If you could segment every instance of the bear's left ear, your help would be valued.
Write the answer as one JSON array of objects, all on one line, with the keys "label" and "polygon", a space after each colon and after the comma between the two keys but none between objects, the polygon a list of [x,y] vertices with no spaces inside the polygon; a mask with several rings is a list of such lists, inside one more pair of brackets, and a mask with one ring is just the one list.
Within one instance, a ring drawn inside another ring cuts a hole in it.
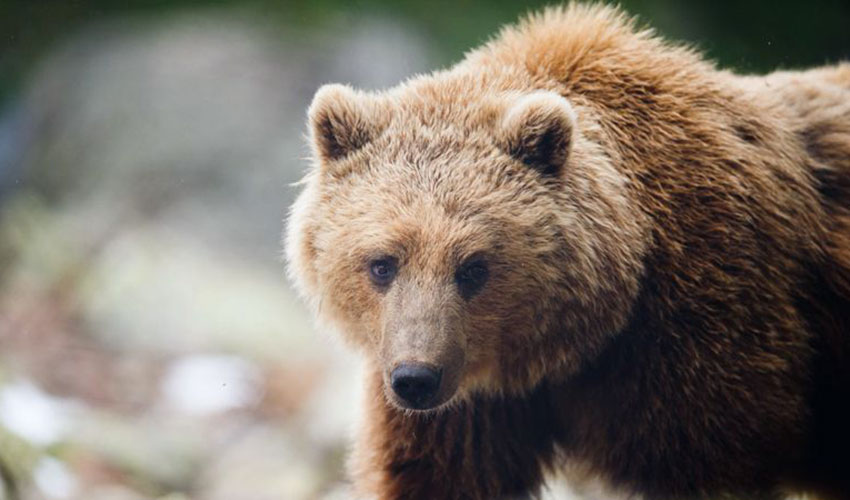
[{"label": "bear's left ear", "polygon": [[565,98],[553,92],[539,91],[523,97],[507,109],[501,121],[499,133],[500,145],[505,152],[547,177],[558,176],[567,162],[572,144],[576,121],[576,116],[572,107]]}]

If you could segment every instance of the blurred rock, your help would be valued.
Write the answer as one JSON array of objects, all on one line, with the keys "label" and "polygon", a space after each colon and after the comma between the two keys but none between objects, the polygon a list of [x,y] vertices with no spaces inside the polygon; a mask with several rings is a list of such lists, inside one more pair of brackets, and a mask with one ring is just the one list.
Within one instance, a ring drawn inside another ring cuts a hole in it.
[{"label": "blurred rock", "polygon": [[0,422],[7,429],[34,444],[44,446],[56,443],[68,436],[73,412],[79,408],[73,402],[63,401],[46,394],[30,382],[24,380],[20,380],[6,385],[0,389]]},{"label": "blurred rock", "polygon": [[104,486],[98,486],[87,493],[86,500],[150,500],[150,498],[133,491],[129,488],[115,485],[106,485]]},{"label": "blurred rock", "polygon": [[262,385],[259,368],[242,358],[234,356],[210,355],[192,355],[179,358],[170,364],[163,381],[163,404],[170,409],[194,416],[205,416],[240,408],[250,408],[260,400],[262,393]]},{"label": "blurred rock", "polygon": [[156,23],[131,20],[105,23],[79,35],[43,65],[22,105],[32,130],[22,156],[24,179],[54,201],[83,204],[114,218],[156,218],[182,230],[202,236],[226,250],[237,249],[275,265],[279,253],[280,221],[294,194],[287,186],[305,169],[303,140],[305,111],[314,90],[324,82],[340,80],[367,87],[387,86],[427,66],[426,47],[408,28],[388,19],[344,19],[324,33],[289,30],[250,17],[195,12]]},{"label": "blurred rock", "polygon": [[84,469],[91,475],[87,479],[92,482],[133,486],[135,490],[151,493],[161,493],[189,490],[209,453],[214,450],[219,441],[226,438],[234,425],[219,425],[219,430],[213,433],[214,427],[189,420],[166,417],[117,415],[106,412],[92,412],[87,418],[78,422],[75,431],[73,446],[92,454],[87,458],[89,465]]},{"label": "blurred rock", "polygon": [[237,498],[244,500],[278,500],[282,498],[310,499],[317,498],[329,476],[320,452],[299,442],[297,434],[265,426],[257,426],[246,430],[234,445],[213,457],[211,462],[199,479],[197,500],[231,500]]},{"label": "blurred rock", "polygon": [[47,497],[53,499],[66,499],[74,497],[79,487],[78,481],[76,477],[64,463],[54,458],[47,457],[41,460],[36,467],[33,476],[34,482],[37,488]]}]

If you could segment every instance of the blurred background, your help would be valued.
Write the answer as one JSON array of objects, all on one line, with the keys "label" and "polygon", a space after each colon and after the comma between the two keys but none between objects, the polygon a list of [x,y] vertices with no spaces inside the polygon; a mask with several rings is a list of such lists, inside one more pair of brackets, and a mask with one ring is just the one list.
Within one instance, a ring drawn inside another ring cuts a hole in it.
[{"label": "blurred background", "polygon": [[[282,223],[305,166],[304,117],[313,92],[323,82],[346,82],[369,90],[390,86],[410,75],[451,64],[506,23],[544,2],[462,0],[409,3],[388,0],[244,1],[181,0],[1,0],[0,5],[0,474],[3,499],[180,500],[349,499],[342,468],[358,401],[357,362],[329,335],[317,331],[285,280],[280,241]],[[694,43],[722,65],[747,72],[821,64],[850,58],[850,3],[845,0],[749,2],[623,1],[625,8],[670,37]],[[554,480],[546,498],[602,497],[597,491],[575,492]]]}]

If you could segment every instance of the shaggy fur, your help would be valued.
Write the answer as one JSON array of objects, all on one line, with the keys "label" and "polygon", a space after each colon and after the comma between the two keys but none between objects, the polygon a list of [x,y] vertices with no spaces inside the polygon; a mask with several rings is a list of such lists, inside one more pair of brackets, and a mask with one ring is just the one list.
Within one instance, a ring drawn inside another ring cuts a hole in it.
[{"label": "shaggy fur", "polygon": [[[287,250],[291,274],[302,294],[369,360],[366,420],[353,455],[352,470],[358,490],[381,499],[485,499],[521,497],[539,491],[545,471],[577,468],[620,491],[655,498],[747,497],[774,498],[784,491],[812,491],[829,498],[850,498],[850,145],[850,64],[752,78],[718,70],[691,50],[666,43],[610,7],[573,5],[545,11],[509,28],[449,70],[417,77],[387,91],[368,95],[337,84],[320,89],[309,112],[315,161],[289,219]],[[442,368],[443,380],[434,410],[407,411],[388,387],[388,372],[399,363],[412,360]],[[489,279],[474,296],[457,293],[457,269],[473,258],[488,263]],[[369,277],[369,262],[390,257],[399,269],[391,284],[378,286]]]}]

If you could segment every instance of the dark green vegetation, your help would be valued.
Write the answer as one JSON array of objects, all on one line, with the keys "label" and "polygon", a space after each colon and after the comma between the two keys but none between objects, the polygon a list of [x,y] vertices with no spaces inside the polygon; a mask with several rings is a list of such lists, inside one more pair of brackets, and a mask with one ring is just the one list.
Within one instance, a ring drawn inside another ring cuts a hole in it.
[{"label": "dark green vegetation", "polygon": [[[110,0],[7,0],[0,3],[0,103],[5,102],[20,86],[21,80],[50,48],[82,28],[116,17],[161,17],[190,7],[237,8],[249,15],[254,14],[280,25],[282,32],[294,29],[321,29],[323,23],[343,17],[376,14],[401,18],[437,42],[439,63],[446,64],[459,58],[465,49],[475,46],[492,34],[500,25],[511,21],[524,12],[553,2],[534,0],[524,2],[507,0],[436,0],[425,2],[378,0],[326,0],[308,1],[238,0],[130,0],[120,2]],[[725,1],[624,0],[622,6],[669,37],[694,43],[722,64],[739,70],[760,72],[779,67],[789,68],[814,65],[850,58],[850,4],[847,0]]]}]

